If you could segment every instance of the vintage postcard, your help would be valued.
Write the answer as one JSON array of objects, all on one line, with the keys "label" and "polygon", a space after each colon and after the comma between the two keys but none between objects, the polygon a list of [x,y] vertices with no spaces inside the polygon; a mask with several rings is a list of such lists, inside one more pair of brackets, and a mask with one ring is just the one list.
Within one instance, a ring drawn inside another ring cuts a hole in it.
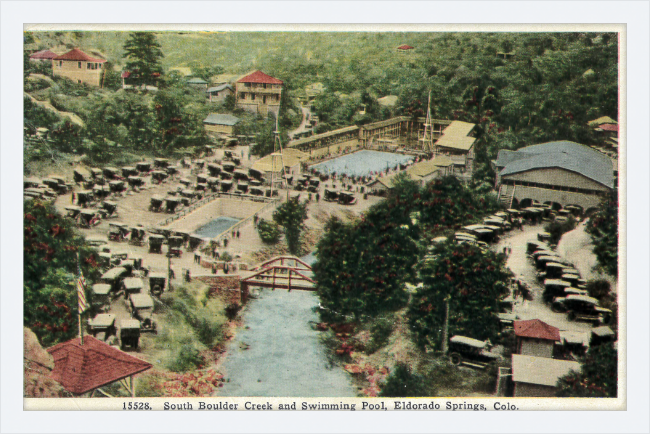
[{"label": "vintage postcard", "polygon": [[272,28],[209,26],[94,27],[25,24],[23,39],[23,240],[24,410],[493,410],[626,409],[626,294],[619,186],[625,181],[625,26],[615,25],[455,30],[436,29]]}]

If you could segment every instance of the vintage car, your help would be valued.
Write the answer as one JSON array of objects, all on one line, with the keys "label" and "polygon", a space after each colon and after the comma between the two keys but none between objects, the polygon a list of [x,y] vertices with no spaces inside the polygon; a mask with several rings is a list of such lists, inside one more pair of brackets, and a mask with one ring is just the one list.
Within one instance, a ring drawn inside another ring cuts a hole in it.
[{"label": "vintage car", "polygon": [[112,288],[110,284],[99,283],[93,285],[91,289],[93,296],[93,306],[100,311],[107,312],[110,307],[111,299],[110,293]]},{"label": "vintage car", "polygon": [[202,238],[195,235],[191,235],[189,239],[188,247],[188,251],[192,251],[196,250],[199,246],[205,242],[206,241]]},{"label": "vintage car", "polygon": [[115,179],[121,178],[118,174],[118,169],[113,167],[104,167],[102,170],[105,178],[110,180]]},{"label": "vintage car", "polygon": [[589,296],[581,295],[568,295],[565,297],[556,297],[553,301],[551,308],[556,312],[567,312],[569,320],[590,322],[597,326],[609,323],[612,317],[612,311],[598,306],[598,300]]},{"label": "vintage car", "polygon": [[92,175],[90,171],[84,168],[78,167],[74,169],[73,170],[73,179],[75,183],[80,183],[87,182],[92,180]]},{"label": "vintage car", "polygon": [[139,320],[133,319],[129,319],[127,320],[122,320],[120,323],[120,337],[121,349],[125,350],[128,348],[135,350],[138,349],[140,334],[141,325]]},{"label": "vintage car", "polygon": [[142,293],[131,294],[128,299],[128,307],[133,318],[139,320],[141,324],[141,332],[150,332],[157,333],[157,324],[153,321],[154,301],[150,295]]},{"label": "vintage car", "polygon": [[168,174],[168,173],[164,171],[157,170],[151,172],[152,177],[152,181],[156,183],[160,183],[167,179],[169,175]]},{"label": "vintage car", "polygon": [[264,194],[264,192],[262,188],[258,187],[251,187],[249,192],[251,195],[258,196],[263,196]]},{"label": "vintage car", "polygon": [[182,257],[182,252],[181,248],[184,244],[183,237],[176,236],[172,236],[168,238],[168,256],[173,257]]},{"label": "vintage car", "polygon": [[89,190],[83,190],[76,193],[75,192],[76,197],[77,205],[83,208],[84,208],[89,205],[94,201],[94,195],[93,191]]},{"label": "vintage car", "polygon": [[[333,190],[329,189],[326,188],[324,191],[324,195],[323,200],[333,202],[338,201],[339,196],[339,192],[337,190]],[[300,179],[298,182],[300,183]]]},{"label": "vintage car", "polygon": [[139,173],[147,173],[151,170],[151,166],[152,166],[150,162],[139,162],[137,163],[136,164],[136,168]]},{"label": "vintage car", "polygon": [[74,220],[77,218],[81,211],[81,207],[73,205],[68,205],[70,206],[65,206],[65,210],[67,211],[66,217],[68,217]]},{"label": "vintage car", "polygon": [[224,170],[225,171],[220,172],[219,175],[218,175],[221,180],[232,180],[233,178],[233,174]]},{"label": "vintage car", "polygon": [[117,181],[113,181],[109,182],[109,186],[112,193],[120,193],[126,190],[125,182],[121,180],[115,180]]},{"label": "vintage car", "polygon": [[162,245],[164,241],[164,237],[160,235],[153,234],[148,237],[149,247],[149,253],[162,253]]},{"label": "vintage car", "polygon": [[165,209],[167,213],[174,213],[176,209],[181,203],[181,199],[172,197],[166,197],[165,200]]},{"label": "vintage car", "polygon": [[102,204],[102,209],[105,210],[106,216],[106,218],[111,218],[116,217],[118,216],[117,209],[117,203],[116,203],[112,201],[103,201]]},{"label": "vintage car", "polygon": [[238,169],[234,171],[233,174],[235,180],[239,180],[248,181],[249,179],[249,177],[247,173],[242,169]]},{"label": "vintage car", "polygon": [[137,294],[141,293],[144,287],[144,283],[141,278],[131,277],[127,277],[122,282],[122,289],[124,292],[124,297],[126,300],[129,296],[133,294]]},{"label": "vintage car", "polygon": [[463,365],[475,368],[483,369],[487,367],[490,363],[495,362],[501,357],[489,351],[490,345],[489,341],[482,341],[467,337],[455,335],[449,339],[449,355],[451,363],[455,365]]},{"label": "vintage car", "polygon": [[151,295],[158,297],[162,295],[165,289],[166,285],[167,278],[166,273],[162,272],[154,272],[149,274],[148,279],[149,277],[149,291]]},{"label": "vintage car", "polygon": [[222,168],[220,165],[212,163],[207,164],[208,173],[209,173],[211,177],[218,177],[222,170]]},{"label": "vintage car", "polygon": [[90,228],[97,225],[101,223],[101,216],[98,210],[94,209],[85,209],[81,210],[77,218],[77,223],[80,228]]},{"label": "vintage car", "polygon": [[154,166],[158,168],[165,168],[169,166],[169,160],[164,158],[155,158],[154,161]]},{"label": "vintage car", "polygon": [[557,297],[561,297],[566,296],[566,289],[571,287],[571,282],[566,281],[559,279],[545,279],[544,282],[545,290],[544,288],[543,296],[545,301],[549,302],[553,300]]},{"label": "vintage car", "polygon": [[109,230],[108,239],[112,241],[121,242],[127,237],[129,233],[129,229],[127,225],[123,223],[113,222],[109,222]]},{"label": "vintage car", "polygon": [[227,192],[232,188],[233,184],[234,183],[230,180],[222,180],[220,184],[221,188],[221,191],[226,192]]},{"label": "vintage car", "polygon": [[121,289],[121,283],[124,278],[128,277],[129,273],[127,269],[123,267],[116,267],[110,269],[104,273],[101,277],[102,282],[111,285],[111,292],[118,293]]},{"label": "vintage car", "polygon": [[130,187],[134,188],[144,186],[145,182],[143,178],[139,176],[133,176],[133,175],[128,177],[127,181]]},{"label": "vintage car", "polygon": [[222,166],[223,170],[227,172],[234,173],[236,166],[237,165],[233,162],[225,161],[227,162],[223,162]]},{"label": "vintage car", "polygon": [[594,327],[591,331],[590,344],[591,347],[599,345],[605,343],[610,342],[614,342],[616,339],[616,335],[614,331],[609,327],[605,326]]},{"label": "vintage car", "polygon": [[141,225],[135,225],[137,226],[132,226],[127,229],[130,231],[130,238],[129,243],[133,245],[142,246],[144,245],[144,241],[146,236],[145,228]]},{"label": "vintage car", "polygon": [[249,186],[247,182],[239,182],[237,185],[236,190],[242,192],[242,193],[246,193],[248,190]]},{"label": "vintage car", "polygon": [[108,340],[112,336],[116,335],[115,319],[116,319],[114,314],[102,313],[97,315],[92,319],[88,319],[88,325],[90,333],[94,337],[99,340],[104,341]]},{"label": "vintage car", "polygon": [[338,202],[339,204],[348,205],[353,205],[357,203],[357,200],[352,193],[348,192],[341,191],[339,194]]}]

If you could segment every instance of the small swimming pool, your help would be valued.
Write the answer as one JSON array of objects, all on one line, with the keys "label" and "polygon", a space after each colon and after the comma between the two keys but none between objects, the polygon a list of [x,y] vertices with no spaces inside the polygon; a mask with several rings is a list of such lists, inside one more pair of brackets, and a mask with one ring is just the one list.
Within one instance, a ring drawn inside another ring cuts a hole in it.
[{"label": "small swimming pool", "polygon": [[202,238],[212,238],[217,236],[230,228],[240,221],[241,219],[229,217],[222,216],[213,220],[207,224],[194,231],[194,234]]},{"label": "small swimming pool", "polygon": [[336,173],[337,174],[345,174],[349,176],[367,176],[372,172],[378,172],[386,170],[388,168],[395,168],[400,164],[404,164],[414,159],[414,157],[400,154],[385,152],[366,150],[361,151],[346,155],[311,166],[314,169],[324,174]]}]

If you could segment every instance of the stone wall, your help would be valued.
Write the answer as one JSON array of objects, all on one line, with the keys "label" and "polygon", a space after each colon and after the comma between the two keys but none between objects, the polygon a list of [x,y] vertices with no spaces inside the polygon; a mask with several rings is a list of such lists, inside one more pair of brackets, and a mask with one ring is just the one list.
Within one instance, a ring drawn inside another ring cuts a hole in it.
[{"label": "stone wall", "polygon": [[209,296],[219,296],[227,303],[239,303],[241,298],[240,293],[240,275],[201,275],[193,277],[193,280],[198,280],[208,285],[210,289]]}]

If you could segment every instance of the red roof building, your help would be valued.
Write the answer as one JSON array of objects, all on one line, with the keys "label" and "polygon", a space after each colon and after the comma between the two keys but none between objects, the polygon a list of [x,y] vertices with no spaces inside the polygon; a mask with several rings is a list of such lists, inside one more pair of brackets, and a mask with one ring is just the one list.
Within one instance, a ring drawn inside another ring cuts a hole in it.
[{"label": "red roof building", "polygon": [[602,124],[597,127],[604,131],[613,132],[618,132],[618,124]]},{"label": "red roof building", "polygon": [[237,83],[261,83],[281,85],[283,84],[283,81],[268,75],[259,70],[258,70],[237,80]]},{"label": "red roof building", "polygon": [[559,330],[558,328],[547,324],[540,320],[535,319],[531,320],[514,321],[514,330],[517,341],[517,353],[523,355],[552,358],[553,356],[555,342],[561,342]]},{"label": "red roof building", "polygon": [[52,58],[52,71],[54,76],[62,76],[79,83],[83,83],[94,86],[100,87],[102,84],[102,68],[106,60],[92,57],[77,48],[74,49],[62,55]]},{"label": "red roof building", "polygon": [[409,45],[404,44],[396,48],[399,50],[410,50],[415,48]]},{"label": "red roof building", "polygon": [[273,113],[278,117],[283,85],[283,81],[268,75],[258,70],[237,80],[235,84],[235,94],[236,106],[252,113],[258,114],[265,118],[267,117],[269,112]]},{"label": "red roof building", "polygon": [[46,50],[42,50],[34,53],[30,56],[30,60],[51,60],[57,57],[59,55],[47,49]]},{"label": "red roof building", "polygon": [[60,60],[79,61],[92,62],[103,63],[107,61],[103,59],[94,58],[77,48],[75,48],[70,51],[62,55],[56,57],[52,60]]},{"label": "red roof building", "polygon": [[80,337],[56,345],[47,349],[54,359],[54,368],[50,376],[71,393],[79,395],[150,369],[152,365],[115,348],[91,336],[84,336],[84,345],[80,344]]}]

